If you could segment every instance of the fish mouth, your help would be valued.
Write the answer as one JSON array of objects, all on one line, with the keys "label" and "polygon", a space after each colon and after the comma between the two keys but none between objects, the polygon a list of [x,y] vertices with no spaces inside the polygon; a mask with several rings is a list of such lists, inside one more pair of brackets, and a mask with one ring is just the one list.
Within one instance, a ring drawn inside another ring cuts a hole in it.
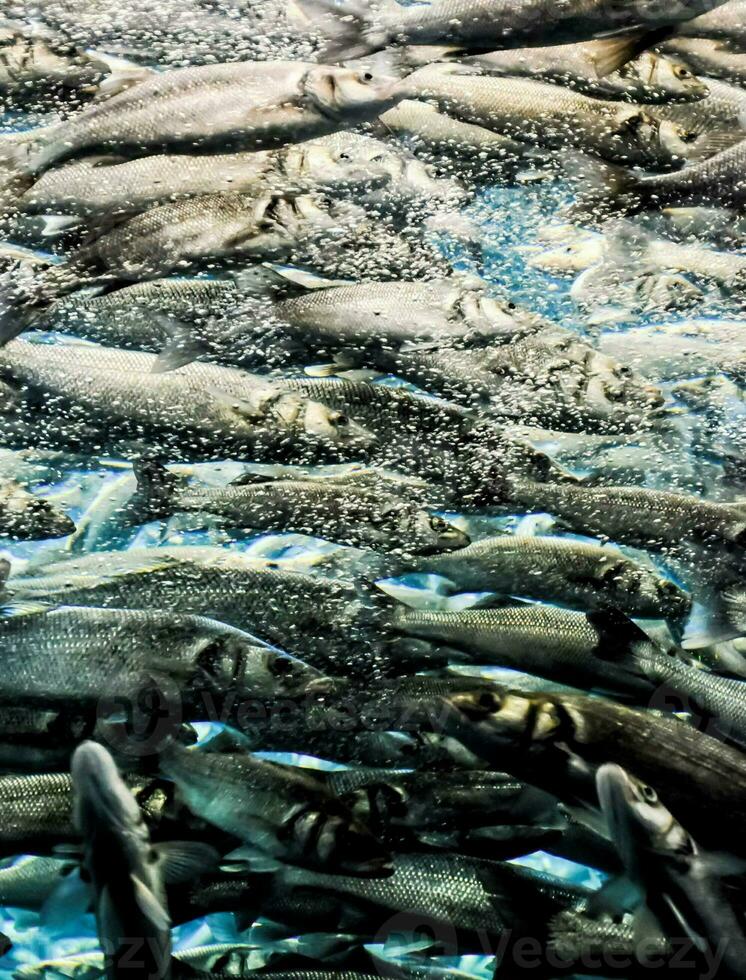
[{"label": "fish mouth", "polygon": [[596,785],[599,802],[615,841],[620,841],[624,832],[629,826],[629,820],[627,814],[636,801],[637,797],[634,785],[630,776],[622,767],[614,763],[605,763],[598,770],[596,776]]}]

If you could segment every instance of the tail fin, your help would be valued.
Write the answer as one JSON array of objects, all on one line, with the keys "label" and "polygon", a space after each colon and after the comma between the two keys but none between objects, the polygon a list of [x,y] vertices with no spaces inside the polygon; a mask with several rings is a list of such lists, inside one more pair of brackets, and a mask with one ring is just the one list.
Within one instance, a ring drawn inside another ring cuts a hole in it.
[{"label": "tail fin", "polygon": [[637,176],[625,168],[576,153],[562,154],[562,162],[567,175],[579,185],[576,201],[570,210],[571,220],[584,220],[596,224],[613,215],[632,214],[645,210],[646,195],[644,186]]},{"label": "tail fin", "polygon": [[[329,62],[358,58],[386,47],[390,40],[390,32],[376,19],[376,5],[380,13],[380,4],[371,6],[366,0],[344,0],[340,3],[330,0],[295,0],[292,22],[295,28],[311,34],[321,35],[323,42],[320,53],[321,60]],[[399,4],[386,4],[397,9]]]},{"label": "tail fin", "polygon": [[133,469],[137,484],[137,489],[130,501],[131,521],[147,521],[170,516],[172,512],[172,498],[180,480],[157,460],[151,456],[145,456],[133,462]]}]

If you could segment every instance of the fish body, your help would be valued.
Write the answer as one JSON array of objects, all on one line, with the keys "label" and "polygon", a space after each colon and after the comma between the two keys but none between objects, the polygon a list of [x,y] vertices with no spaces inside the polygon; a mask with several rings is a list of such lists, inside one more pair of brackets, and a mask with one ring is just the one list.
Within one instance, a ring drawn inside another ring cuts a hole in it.
[{"label": "fish body", "polygon": [[698,101],[709,93],[706,82],[699,78],[681,61],[652,52],[645,52],[618,71],[599,78],[597,66],[599,54],[602,58],[606,45],[592,41],[576,44],[497,51],[461,58],[463,63],[475,65],[488,73],[548,81],[571,87],[584,94],[600,98],[650,104]]},{"label": "fish body", "polygon": [[[353,446],[362,430],[352,421],[293,392],[284,392],[278,383],[256,375],[215,365],[193,364],[167,374],[152,374],[155,355],[94,346],[64,345],[38,345],[19,340],[7,345],[0,357],[0,370],[44,399],[59,399],[73,418],[77,414],[95,426],[104,418],[111,429],[119,426],[139,434],[184,443],[186,433],[192,434],[196,451],[225,453],[225,445],[252,447],[254,454],[266,439],[288,450],[288,436],[295,432],[303,444],[309,436],[311,444],[325,443],[329,434],[333,444],[338,429],[342,444]],[[366,435],[358,446],[372,441]]]},{"label": "fish body", "polygon": [[[739,829],[743,819],[745,766],[742,752],[678,719],[646,710],[626,707],[607,699],[578,695],[524,695],[496,687],[490,694],[476,692],[452,695],[439,707],[446,712],[439,717],[445,730],[490,763],[499,760],[519,778],[525,778],[571,802],[580,798],[595,805],[595,786],[591,777],[596,768],[610,761],[634,772],[640,779],[655,785],[662,802],[690,828],[702,845],[744,851]],[[716,806],[721,817],[713,826],[712,812]],[[523,745],[523,752],[513,755],[509,748]]]},{"label": "fish body", "polygon": [[392,43],[417,44],[451,44],[470,49],[484,50],[568,43],[643,29],[649,31],[705,14],[724,0],[698,0],[683,7],[662,9],[646,0],[636,0],[621,7],[607,0],[587,0],[558,7],[546,0],[522,0],[517,4],[504,0],[496,3],[489,0],[439,0],[426,6],[412,8],[391,3],[363,12],[353,4],[338,6],[319,0],[299,0],[298,5],[306,18],[315,18],[327,40],[322,52],[329,57],[343,55],[350,58],[381,49]]},{"label": "fish body", "polygon": [[485,343],[492,339],[503,340],[534,332],[544,325],[542,318],[492,297],[478,286],[452,279],[417,282],[362,283],[318,290],[277,303],[278,314],[305,338],[315,335],[324,346],[332,343],[367,352],[379,351],[385,363],[387,350],[408,343],[415,344],[439,341]]},{"label": "fish body", "polygon": [[[497,608],[464,609],[457,612],[401,609],[396,611],[392,620],[394,628],[407,636],[436,641],[464,652],[471,663],[487,663],[519,670],[586,689],[615,689],[642,696],[650,691],[650,685],[633,676],[625,667],[619,668],[612,660],[623,660],[625,647],[635,650],[638,644],[653,645],[642,633],[633,627],[631,636],[625,637],[619,622],[607,623],[603,614],[597,616],[536,603],[507,605]],[[617,652],[615,659],[607,655],[606,644]]]},{"label": "fish body", "polygon": [[127,976],[127,962],[134,944],[144,971],[167,979],[170,975],[171,935],[161,868],[153,849],[139,808],[106,749],[92,742],[86,742],[77,748],[72,761],[75,824],[85,843],[85,864],[93,889],[98,933],[105,956],[107,977],[117,978]]},{"label": "fish body", "polygon": [[193,485],[177,486],[166,470],[146,462],[138,467],[139,490],[135,508],[142,499],[148,514],[165,516],[180,512],[215,515],[230,525],[267,531],[278,530],[309,534],[356,547],[416,554],[461,547],[468,543],[468,537],[438,516],[432,515],[414,502],[351,482],[312,480],[263,480],[254,474],[246,484],[215,488]]},{"label": "fish body", "polygon": [[738,85],[746,81],[746,54],[737,47],[731,47],[727,41],[712,40],[707,38],[675,37],[665,43],[664,50],[679,58],[695,72],[717,79],[722,79]]},{"label": "fish body", "polygon": [[61,159],[94,150],[125,151],[173,147],[208,148],[240,143],[244,149],[259,148],[312,138],[377,115],[398,101],[392,79],[377,81],[345,69],[282,61],[258,63],[217,64],[176,69],[152,76],[39,136],[23,146],[14,158],[24,172],[39,173]]},{"label": "fish body", "polygon": [[0,868],[0,898],[4,906],[39,911],[56,889],[77,867],[77,862],[67,858],[27,855]]},{"label": "fish body", "polygon": [[[380,614],[374,597],[356,583],[328,578],[224,549],[205,546],[131,549],[127,552],[103,552],[47,565],[41,575],[34,577],[16,576],[8,583],[14,599],[49,601],[114,609],[168,610],[177,613],[206,614],[240,629],[244,628],[281,647],[333,660],[344,651],[350,670],[370,665],[370,650],[362,643],[359,660],[351,655]],[[343,667],[344,657],[336,666]]]},{"label": "fish body", "polygon": [[658,575],[653,570],[621,553],[618,549],[563,538],[519,535],[486,538],[473,543],[450,556],[435,556],[422,563],[422,568],[443,576],[462,592],[485,591],[556,602],[579,608],[602,608],[612,605],[632,615],[654,616],[684,613],[688,607],[688,598],[674,583]]},{"label": "fish body", "polygon": [[620,766],[610,764],[600,767],[597,776],[598,793],[602,809],[631,881],[642,889],[645,900],[671,940],[686,936],[699,954],[717,952],[719,959],[718,974],[727,977],[740,977],[746,949],[746,939],[737,914],[715,874],[708,869],[708,860],[693,838],[662,802],[653,788]]},{"label": "fish body", "polygon": [[534,510],[546,510],[557,515],[564,523],[580,533],[603,535],[623,542],[650,547],[655,544],[675,545],[681,541],[705,541],[742,545],[746,540],[746,509],[742,504],[713,502],[690,495],[633,487],[576,487],[526,483],[513,485],[515,501]]},{"label": "fish body", "polygon": [[236,686],[248,696],[273,696],[296,693],[319,674],[300,662],[260,646],[242,631],[203,617],[162,611],[78,607],[42,608],[38,611],[20,612],[0,620],[0,649],[6,658],[7,669],[0,684],[0,699],[10,704],[25,703],[54,707],[95,705],[102,698],[136,690],[142,679],[152,673],[176,677],[181,686],[197,680],[204,669],[218,687]]},{"label": "fish body", "polygon": [[314,868],[325,868],[331,872],[378,876],[390,874],[388,855],[372,834],[314,778],[300,769],[270,762],[247,755],[192,753],[172,743],[159,758],[162,771],[176,782],[181,795],[189,807],[202,818],[273,856]]},{"label": "fish body", "polygon": [[686,147],[672,124],[660,122],[637,107],[589,97],[579,92],[532,79],[481,75],[459,72],[456,66],[435,65],[417,71],[405,80],[408,97],[434,101],[440,109],[470,124],[484,127],[520,141],[544,147],[566,149],[570,147],[612,161],[651,166],[669,166],[686,155]]}]

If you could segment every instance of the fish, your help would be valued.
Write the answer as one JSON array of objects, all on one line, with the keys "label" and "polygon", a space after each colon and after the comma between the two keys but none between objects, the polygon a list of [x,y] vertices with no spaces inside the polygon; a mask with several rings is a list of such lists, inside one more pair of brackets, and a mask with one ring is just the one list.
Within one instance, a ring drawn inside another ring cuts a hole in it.
[{"label": "fish", "polygon": [[0,43],[2,51],[0,66],[0,94],[9,108],[32,108],[45,106],[70,99],[74,102],[76,96],[84,102],[104,75],[108,73],[107,65],[93,54],[60,41],[49,32],[29,31],[22,22],[0,19]]},{"label": "fish", "polygon": [[398,96],[396,79],[374,78],[371,73],[307,63],[279,61],[258,63],[226,63],[173,69],[148,78],[75,116],[70,120],[27,137],[7,150],[8,163],[23,175],[35,175],[66,158],[93,151],[112,150],[119,152],[174,148],[228,148],[239,143],[243,149],[261,149],[320,136],[376,116],[397,102]]},{"label": "fish", "polygon": [[14,601],[37,601],[118,609],[162,610],[193,615],[207,615],[307,658],[314,667],[316,658],[345,672],[375,668],[375,625],[382,615],[385,597],[376,595],[365,583],[312,574],[313,568],[256,558],[220,547],[196,545],[95,553],[50,564],[37,576],[12,576],[6,588]]},{"label": "fish", "polygon": [[17,200],[18,210],[28,214],[57,214],[74,215],[93,223],[98,219],[105,219],[110,224],[113,219],[137,214],[159,204],[188,197],[218,193],[249,193],[261,184],[273,165],[273,157],[269,150],[229,154],[156,154],[129,160],[113,155],[90,155],[48,170]]},{"label": "fish", "polygon": [[339,931],[371,936],[379,943],[401,932],[423,931],[450,954],[454,955],[494,948],[504,930],[541,938],[547,917],[586,897],[586,890],[514,865],[447,854],[428,855],[426,862],[418,853],[400,853],[393,856],[394,871],[388,878],[371,878],[327,873],[293,866],[282,866],[270,877],[236,873],[208,876],[183,895],[171,898],[175,921],[214,911],[244,910],[240,920],[248,925],[258,913],[306,931],[327,928],[335,922]]},{"label": "fish", "polygon": [[693,163],[674,173],[639,176],[626,169],[586,158],[582,161],[573,158],[570,168],[574,178],[583,180],[583,190],[576,205],[576,212],[582,215],[604,216],[622,214],[633,214],[669,206],[709,206],[713,204],[734,208],[739,212],[743,211],[746,200],[738,175],[742,172],[743,160],[746,149],[746,139],[739,142],[699,163]]},{"label": "fish", "polygon": [[44,398],[56,398],[70,407],[66,413],[74,419],[77,415],[96,427],[105,418],[109,431],[119,426],[141,437],[146,436],[184,445],[191,436],[196,451],[225,453],[227,446],[250,448],[257,457],[260,445],[273,443],[285,456],[295,437],[316,451],[324,445],[348,445],[353,456],[374,439],[353,420],[295,392],[284,391],[284,384],[239,370],[197,363],[167,374],[152,374],[156,356],[95,346],[67,345],[39,345],[17,339],[5,347],[0,357],[0,372],[12,376],[14,381],[38,392]]},{"label": "fish", "polygon": [[363,877],[386,877],[391,873],[390,856],[370,831],[361,823],[313,777],[301,769],[259,759],[249,754],[235,755],[207,752],[193,753],[173,743],[162,749],[158,759],[161,771],[176,782],[181,796],[189,807],[201,817],[273,857],[330,873],[359,875]]},{"label": "fish", "polygon": [[692,102],[705,98],[709,91],[706,80],[698,77],[680,60],[647,50],[613,73],[600,77],[597,68],[598,59],[603,60],[607,47],[607,41],[591,41],[584,43],[499,51],[459,58],[460,63],[477,66],[486,73],[550,81],[598,98],[645,104]]},{"label": "fish", "polygon": [[634,326],[624,331],[604,331],[598,340],[599,349],[627,364],[647,377],[665,380],[687,379],[699,375],[711,378],[718,374],[725,374],[741,382],[746,376],[746,364],[743,357],[742,323],[736,320],[702,318],[660,323],[648,326]]},{"label": "fish", "polygon": [[636,934],[634,922],[628,917],[605,915],[590,915],[574,910],[568,910],[557,914],[550,924],[550,948],[552,955],[568,966],[576,965],[578,969],[585,969],[590,962],[625,962],[627,969],[639,970],[641,975],[650,961],[668,964],[675,954],[673,948],[664,935],[656,936],[651,930],[642,943]]},{"label": "fish", "polygon": [[514,302],[491,296],[482,282],[452,278],[427,282],[359,283],[312,290],[305,294],[278,301],[276,305],[277,314],[308,342],[311,335],[327,349],[329,344],[343,345],[346,350],[359,350],[362,356],[382,356],[384,368],[391,364],[390,349],[411,344],[443,343],[486,344],[493,340],[501,342],[535,332],[547,324],[540,317],[518,308]]},{"label": "fish", "polygon": [[[135,955],[149,976],[169,977],[171,952],[170,920],[164,888],[167,860],[153,848],[139,806],[121,777],[111,755],[104,747],[93,742],[84,742],[75,751],[71,764],[74,795],[73,811],[75,824],[84,841],[84,865],[94,896],[97,928],[106,963],[106,976],[125,977]],[[178,859],[187,878],[209,868],[218,855],[206,845],[182,843],[170,856],[174,866]]]},{"label": "fish", "polygon": [[[619,765],[607,764],[600,767],[596,776],[600,805],[623,860],[628,879],[642,894],[642,898],[667,936],[674,940],[684,937],[690,940],[694,958],[711,963],[717,958],[719,976],[736,978],[740,975],[746,948],[746,939],[739,918],[718,878],[716,862],[700,849],[696,841],[667,808],[654,788]],[[737,862],[733,861],[733,872],[737,874]]]},{"label": "fish", "polygon": [[36,540],[67,536],[75,532],[75,523],[51,501],[29,492],[13,480],[0,479],[0,536],[20,540]]},{"label": "fish", "polygon": [[72,858],[26,855],[23,857],[9,860],[0,867],[0,893],[4,906],[39,912],[60,885],[78,869],[78,862]]},{"label": "fish", "polygon": [[440,64],[417,70],[405,80],[406,96],[435,102],[440,109],[468,123],[485,127],[520,141],[552,149],[574,149],[615,162],[657,167],[669,167],[687,157],[687,146],[675,124],[659,120],[639,107],[590,97],[570,89],[531,79],[480,75],[456,66]]},{"label": "fish", "polygon": [[732,47],[727,41],[702,38],[674,36],[666,41],[663,47],[665,51],[683,60],[692,70],[712,78],[722,79],[735,84],[742,84],[746,79],[746,55],[736,47]]},{"label": "fish", "polygon": [[482,126],[466,122],[440,110],[429,102],[415,99],[403,99],[393,108],[388,110],[378,118],[383,132],[392,134],[412,150],[429,161],[439,170],[452,171],[456,161],[460,172],[476,182],[497,178],[502,171],[519,168],[532,151],[529,145]]},{"label": "fish", "polygon": [[443,576],[455,591],[468,592],[484,591],[560,603],[574,608],[589,609],[612,606],[632,616],[675,617],[685,615],[691,603],[685,592],[675,583],[644,563],[635,560],[614,547],[551,536],[508,535],[487,537],[472,543],[451,555],[434,556],[420,563],[421,569]]},{"label": "fish", "polygon": [[[744,800],[742,786],[746,771],[742,752],[676,718],[591,696],[556,694],[525,695],[495,684],[492,690],[458,693],[431,706],[440,731],[454,736],[491,765],[498,761],[513,774],[572,803],[582,800],[586,805],[597,806],[594,777],[598,767],[610,762],[620,765],[655,787],[662,801],[678,819],[685,820],[690,831],[705,846],[742,852],[743,846],[739,829]],[[715,806],[720,816],[715,826],[711,818]],[[522,752],[510,751],[522,745]]]},{"label": "fish", "polygon": [[686,156],[693,162],[706,159],[721,150],[738,143],[744,134],[743,115],[746,104],[743,88],[714,78],[708,78],[708,95],[700,101],[683,104],[667,104],[650,106],[649,111],[658,119],[678,127],[682,138],[689,148]]},{"label": "fish", "polygon": [[176,679],[185,712],[189,701],[189,687],[196,694],[202,685],[215,693],[237,692],[240,697],[292,697],[303,692],[309,683],[319,679],[320,674],[295,658],[260,645],[244,632],[205,617],[155,610],[112,609],[89,607],[48,607],[40,603],[39,608],[7,608],[0,624],[0,647],[8,665],[0,687],[0,700],[12,704],[26,703],[55,708],[96,706],[106,698],[137,691],[147,676]]},{"label": "fish", "polygon": [[736,42],[742,39],[745,10],[743,0],[728,0],[728,2],[706,13],[701,14],[691,20],[683,22],[677,26],[675,36],[728,40]]},{"label": "fish", "polygon": [[196,514],[192,527],[200,524],[199,514],[215,515],[228,525],[259,530],[293,531],[327,539],[349,546],[414,555],[459,548],[469,543],[468,536],[439,516],[430,513],[415,502],[360,485],[358,481],[286,480],[252,474],[223,488],[214,489],[196,484],[181,485],[176,477],[154,460],[143,460],[135,468],[139,488],[131,502],[136,514],[142,509],[145,518],[164,517],[181,512]]},{"label": "fish", "polygon": [[677,544],[683,540],[691,542],[710,542],[722,546],[734,545],[741,547],[746,541],[746,508],[743,504],[714,502],[691,494],[679,494],[641,487],[619,486],[598,487],[532,483],[513,480],[511,489],[513,501],[531,509],[553,512],[563,523],[579,533],[606,536],[615,540],[648,548]]},{"label": "fish", "polygon": [[[585,613],[537,603],[521,604],[512,601],[485,608],[467,608],[455,612],[406,609],[396,609],[392,617],[392,626],[403,635],[441,643],[464,654],[467,663],[495,665],[519,670],[587,690],[611,690],[644,700],[650,696],[653,686],[646,678],[624,664],[628,651],[653,645],[648,636],[620,612]],[[613,653],[604,651],[607,645]]]},{"label": "fish", "polygon": [[504,422],[530,418],[537,424],[568,431],[617,431],[638,430],[642,420],[663,404],[663,397],[659,390],[641,379],[626,367],[599,353],[572,332],[552,326],[508,343],[480,348],[465,348],[443,345],[433,351],[401,348],[392,359],[390,370],[409,381],[437,394],[480,409],[487,417]]},{"label": "fish", "polygon": [[349,1],[340,6],[323,0],[296,0],[300,11],[326,39],[321,55],[330,58],[354,58],[384,48],[390,44],[448,44],[470,49],[485,50],[568,43],[608,36],[605,58],[599,62],[599,73],[603,74],[619,67],[646,46],[645,36],[716,8],[724,0],[698,0],[683,7],[663,10],[643,0],[637,0],[621,9],[607,0],[594,0],[589,4],[573,4],[559,9],[543,0],[523,0],[519,3],[486,3],[482,0],[439,0],[424,10],[408,8],[397,3],[385,2],[370,10]]}]

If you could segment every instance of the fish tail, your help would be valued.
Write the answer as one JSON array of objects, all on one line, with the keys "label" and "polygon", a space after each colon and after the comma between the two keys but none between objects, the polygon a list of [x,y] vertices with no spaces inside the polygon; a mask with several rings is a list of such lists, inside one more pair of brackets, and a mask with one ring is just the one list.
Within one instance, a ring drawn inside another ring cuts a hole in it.
[{"label": "fish tail", "polygon": [[179,481],[164,465],[151,455],[145,455],[134,461],[133,468],[138,487],[130,501],[132,522],[145,522],[171,516],[173,496]]},{"label": "fish tail", "polygon": [[647,194],[645,186],[635,174],[623,167],[575,153],[563,154],[563,165],[567,173],[578,185],[577,199],[571,210],[571,218],[578,220],[590,220],[597,223],[613,215],[629,215],[645,210]]},{"label": "fish tail", "polygon": [[[372,6],[364,0],[344,0],[338,3],[333,0],[295,0],[292,12],[292,22],[297,29],[322,36],[323,41],[319,57],[328,62],[361,57],[385,47],[390,40],[390,33],[377,16],[376,5]],[[385,3],[383,7],[398,8],[397,3]],[[381,5],[377,7],[380,15]]]},{"label": "fish tail", "polygon": [[39,135],[46,131],[42,129],[20,134],[10,133],[0,138],[0,212],[5,217],[11,217],[17,210],[17,201],[34,182],[37,174],[46,164],[45,144]]},{"label": "fish tail", "polygon": [[86,277],[75,263],[61,263],[44,268],[40,271],[28,270],[28,275],[20,276],[12,269],[0,278],[0,347],[4,346],[29,328],[45,329],[44,312],[46,307],[62,296],[86,284]]}]

